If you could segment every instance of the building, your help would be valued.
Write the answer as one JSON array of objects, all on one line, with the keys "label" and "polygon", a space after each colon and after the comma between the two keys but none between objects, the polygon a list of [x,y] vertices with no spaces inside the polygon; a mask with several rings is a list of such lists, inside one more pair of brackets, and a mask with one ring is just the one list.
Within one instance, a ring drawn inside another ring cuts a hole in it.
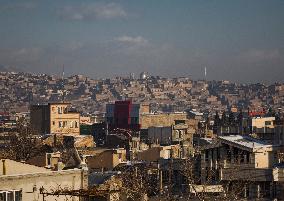
[{"label": "building", "polygon": [[133,104],[132,101],[115,101],[115,103],[113,104],[107,104],[106,107],[106,120],[109,125],[110,128],[112,129],[116,128],[129,129],[138,131],[140,128],[139,120],[140,108],[140,104]]},{"label": "building", "polygon": [[139,122],[141,125],[141,129],[148,129],[149,127],[153,127],[158,126],[165,127],[174,125],[182,123],[185,124],[187,120],[187,114],[182,112],[176,112],[174,113],[145,113],[140,115]]},{"label": "building", "polygon": [[275,117],[253,117],[251,120],[252,135],[253,134],[254,134],[260,138],[266,140],[273,140],[275,133]]},{"label": "building", "polygon": [[183,144],[184,141],[188,141],[188,143],[192,144],[193,135],[188,131],[189,127],[187,124],[178,124],[174,125],[165,127],[149,127],[148,130],[148,140],[150,144],[156,144],[166,145],[177,144]]},{"label": "building", "polygon": [[156,162],[160,159],[165,159],[178,158],[182,158],[182,154],[180,151],[180,147],[179,145],[161,146],[157,145],[159,146],[154,146],[146,150],[140,150],[137,154],[137,158],[139,161]]},{"label": "building", "polygon": [[[43,188],[48,192],[55,190],[59,187],[71,189],[75,190],[84,189],[88,188],[88,182],[87,171],[80,169],[76,169],[56,171],[52,171],[48,169],[31,165],[26,164],[7,159],[1,159],[0,178],[0,201],[4,200],[23,201],[36,201],[43,200],[43,196],[40,191]],[[67,199],[65,198],[71,199],[75,201],[79,201],[79,198],[67,196],[68,197],[63,196],[55,197],[50,195],[44,198],[45,201],[51,201],[55,200],[62,201]]]},{"label": "building", "polygon": [[48,103],[50,104],[42,105],[32,105],[30,109],[30,121],[32,128],[40,134],[58,134],[79,135],[80,133],[80,114],[76,112],[73,112],[69,110],[70,106],[70,103]]},{"label": "building", "polygon": [[114,149],[106,149],[100,148],[102,149],[96,149],[93,151],[89,151],[91,152],[86,155],[83,156],[86,158],[86,163],[90,171],[110,171],[118,165],[122,163],[126,163],[126,150],[122,148]]},{"label": "building", "polygon": [[213,185],[214,184],[227,183],[231,182],[237,185],[238,184],[243,186],[233,186],[227,185],[228,189],[226,190],[230,191],[230,188],[239,188],[243,190],[240,196],[251,199],[258,198],[273,198],[276,196],[275,187],[276,187],[273,179],[273,166],[278,163],[277,154],[279,147],[248,136],[234,135],[228,136],[219,136],[216,141],[211,144],[206,146],[202,151],[201,158],[201,183]]}]

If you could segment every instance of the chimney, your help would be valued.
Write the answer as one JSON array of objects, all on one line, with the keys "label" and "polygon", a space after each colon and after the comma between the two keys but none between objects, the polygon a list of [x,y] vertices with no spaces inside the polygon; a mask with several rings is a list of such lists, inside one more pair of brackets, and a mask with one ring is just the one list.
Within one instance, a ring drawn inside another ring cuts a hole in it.
[{"label": "chimney", "polygon": [[6,159],[2,160],[3,166],[3,175],[6,175],[6,167],[5,160]]}]

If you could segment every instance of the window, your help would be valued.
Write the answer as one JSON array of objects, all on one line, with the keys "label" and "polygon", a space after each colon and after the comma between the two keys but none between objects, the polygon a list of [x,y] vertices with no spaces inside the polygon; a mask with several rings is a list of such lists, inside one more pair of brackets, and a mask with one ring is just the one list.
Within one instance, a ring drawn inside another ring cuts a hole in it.
[{"label": "window", "polygon": [[175,125],[180,124],[185,124],[185,120],[175,120]]},{"label": "window", "polygon": [[74,126],[74,122],[72,120],[70,123],[70,128],[73,128]]},{"label": "window", "polygon": [[51,154],[50,153],[46,153],[47,165],[48,166],[52,165],[51,164]]},{"label": "window", "polygon": [[265,121],[265,125],[268,126],[268,125],[272,125],[271,122],[272,121]]},{"label": "window", "polygon": [[75,128],[78,128],[78,123],[79,122],[75,121]]},{"label": "window", "polygon": [[55,121],[52,121],[52,125],[55,125]]},{"label": "window", "polygon": [[0,201],[22,201],[22,191],[20,190],[11,190],[7,191],[0,191]]},{"label": "window", "polygon": [[6,201],[6,191],[0,191],[0,201]]},{"label": "window", "polygon": [[13,192],[9,191],[8,193],[7,191],[7,201],[14,201],[14,196]]},{"label": "window", "polygon": [[59,127],[60,129],[63,125],[62,126],[62,121],[57,122],[59,123]]},{"label": "window", "polygon": [[67,121],[63,121],[63,127],[64,129],[67,125]]}]

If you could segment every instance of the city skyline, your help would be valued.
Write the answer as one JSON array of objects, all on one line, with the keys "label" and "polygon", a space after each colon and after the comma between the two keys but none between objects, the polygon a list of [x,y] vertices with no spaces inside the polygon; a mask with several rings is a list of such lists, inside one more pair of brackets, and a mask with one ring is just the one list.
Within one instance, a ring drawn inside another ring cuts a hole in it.
[{"label": "city skyline", "polygon": [[93,78],[110,77],[117,75],[126,75],[132,72],[136,74],[146,71],[153,75],[159,75],[169,77],[190,76],[194,79],[203,79],[205,66],[208,80],[230,80],[240,82],[271,82],[282,81],[284,59],[283,55],[284,47],[284,27],[282,27],[284,2],[279,0],[267,1],[174,1],[66,1],[12,1],[2,0],[0,6],[0,26],[4,28],[0,29],[0,36],[2,40],[0,47],[0,65],[13,67],[28,72],[60,74],[64,63],[66,74],[83,74]]}]

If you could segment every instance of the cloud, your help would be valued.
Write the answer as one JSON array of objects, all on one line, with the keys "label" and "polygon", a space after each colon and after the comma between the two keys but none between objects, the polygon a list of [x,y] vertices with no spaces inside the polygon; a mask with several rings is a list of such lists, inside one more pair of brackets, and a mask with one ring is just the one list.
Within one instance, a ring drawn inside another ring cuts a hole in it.
[{"label": "cloud", "polygon": [[275,60],[281,59],[282,56],[281,55],[280,51],[277,49],[250,49],[250,50],[243,52],[239,57],[242,61],[253,62],[274,61]]},{"label": "cloud", "polygon": [[66,6],[62,8],[62,9],[58,11],[59,16],[67,20],[73,20],[77,21],[86,20],[109,19],[125,18],[128,15],[122,6],[116,3],[110,3],[106,4],[100,3],[94,3],[90,4],[84,4],[77,6]]},{"label": "cloud", "polygon": [[144,46],[150,43],[149,42],[149,41],[141,36],[134,37],[123,35],[125,36],[121,36],[114,39],[116,41],[122,43],[133,45]]},{"label": "cloud", "polygon": [[36,3],[32,2],[12,2],[14,3],[4,4],[0,6],[0,11],[4,11],[19,10],[27,10],[34,9],[36,7]]}]

